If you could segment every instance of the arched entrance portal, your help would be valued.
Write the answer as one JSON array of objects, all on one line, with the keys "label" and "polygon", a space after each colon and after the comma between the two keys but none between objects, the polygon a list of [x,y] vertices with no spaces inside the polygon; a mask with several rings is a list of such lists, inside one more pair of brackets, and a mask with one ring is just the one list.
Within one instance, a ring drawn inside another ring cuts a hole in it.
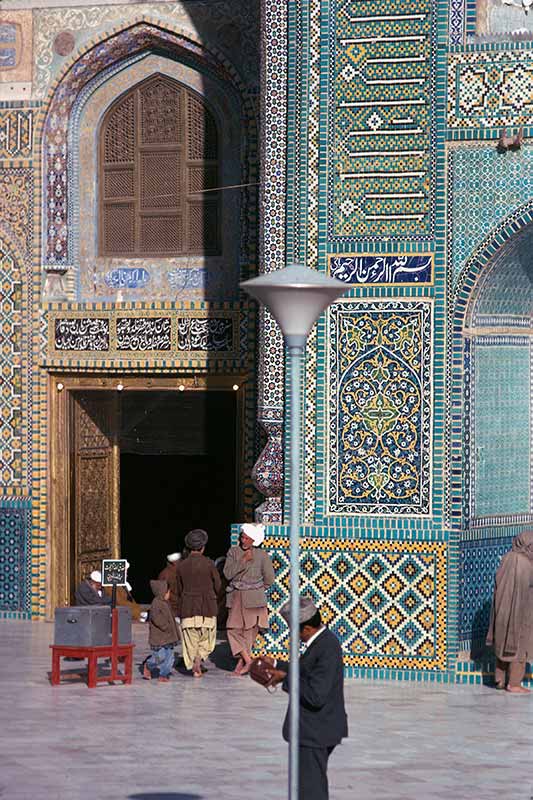
[{"label": "arched entrance portal", "polygon": [[494,574],[502,554],[508,550],[513,537],[533,522],[532,484],[533,469],[531,451],[533,427],[532,423],[533,251],[533,224],[529,223],[496,250],[482,267],[469,297],[464,320],[462,348],[462,456],[463,462],[462,507],[463,528],[460,545],[460,598],[459,649],[478,657],[483,651],[489,616]]}]

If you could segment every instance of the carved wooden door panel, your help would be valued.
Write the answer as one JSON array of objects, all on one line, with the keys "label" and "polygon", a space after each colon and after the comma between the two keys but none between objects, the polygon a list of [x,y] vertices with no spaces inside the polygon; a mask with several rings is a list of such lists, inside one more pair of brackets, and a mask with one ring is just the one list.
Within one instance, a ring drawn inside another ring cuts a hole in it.
[{"label": "carved wooden door panel", "polygon": [[112,391],[72,393],[72,526],[72,557],[74,587],[94,569],[100,569],[102,558],[118,557],[120,548],[119,503],[119,452],[118,433],[119,427],[117,395]]}]

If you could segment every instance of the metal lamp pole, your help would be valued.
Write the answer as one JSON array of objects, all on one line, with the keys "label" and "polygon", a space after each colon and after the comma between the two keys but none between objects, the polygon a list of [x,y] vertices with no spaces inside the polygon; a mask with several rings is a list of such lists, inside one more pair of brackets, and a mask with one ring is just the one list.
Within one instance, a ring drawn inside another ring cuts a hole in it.
[{"label": "metal lamp pole", "polygon": [[301,405],[302,397],[301,374],[307,336],[321,313],[336,299],[346,292],[350,287],[340,281],[300,265],[296,264],[241,283],[241,287],[252,296],[267,307],[280,326],[288,352],[291,400],[290,414],[290,627],[289,693],[290,705],[289,781],[289,800],[298,800],[299,730],[299,578],[300,556],[299,538],[300,516],[301,426]]}]

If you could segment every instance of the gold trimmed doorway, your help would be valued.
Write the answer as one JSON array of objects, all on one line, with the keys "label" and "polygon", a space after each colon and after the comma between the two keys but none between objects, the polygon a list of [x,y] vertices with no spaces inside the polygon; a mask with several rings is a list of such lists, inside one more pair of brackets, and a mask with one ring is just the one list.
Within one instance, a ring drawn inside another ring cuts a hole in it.
[{"label": "gold trimmed doorway", "polygon": [[[151,409],[153,418],[159,421],[158,448],[164,435],[161,425],[161,408],[188,408],[182,428],[194,428],[194,417],[190,411],[200,403],[210,408],[211,421],[226,432],[226,453],[220,453],[220,463],[227,463],[232,470],[231,481],[233,521],[241,518],[243,511],[243,432],[246,385],[243,374],[209,376],[172,374],[159,375],[69,374],[55,373],[49,375],[50,423],[49,433],[50,451],[48,537],[50,545],[49,605],[47,610],[50,617],[55,607],[70,604],[78,581],[99,564],[102,557],[119,556],[125,533],[121,529],[121,493],[120,488],[121,452],[132,438],[125,436],[122,421],[125,405],[129,407],[127,425],[129,432],[135,428],[136,407]],[[142,508],[143,499],[141,480],[136,495],[129,495]],[[153,537],[146,531],[147,547],[153,547]]]}]

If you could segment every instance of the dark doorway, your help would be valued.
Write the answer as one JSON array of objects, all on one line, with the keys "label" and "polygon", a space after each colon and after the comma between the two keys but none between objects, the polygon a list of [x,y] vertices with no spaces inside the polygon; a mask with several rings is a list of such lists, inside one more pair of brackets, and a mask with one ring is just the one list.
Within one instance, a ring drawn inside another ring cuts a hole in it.
[{"label": "dark doorway", "polygon": [[182,550],[184,535],[193,527],[203,527],[209,534],[207,553],[213,559],[225,553],[229,546],[230,525],[238,518],[237,494],[238,488],[236,393],[231,391],[133,392],[123,395],[121,405],[120,478],[121,554],[130,561],[129,579],[133,587],[135,599],[143,604],[152,601],[149,583],[165,565],[165,554]]}]

